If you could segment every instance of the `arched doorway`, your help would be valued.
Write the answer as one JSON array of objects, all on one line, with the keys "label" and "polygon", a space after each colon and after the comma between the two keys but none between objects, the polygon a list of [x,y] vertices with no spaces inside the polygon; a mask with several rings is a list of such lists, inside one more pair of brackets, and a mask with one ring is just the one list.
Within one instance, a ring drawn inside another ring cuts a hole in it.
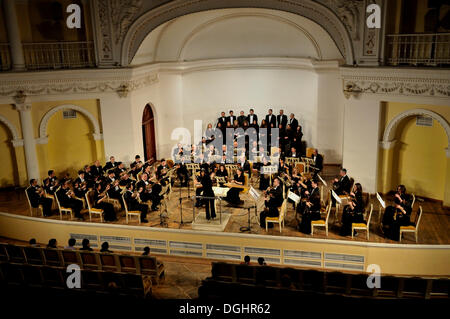
[{"label": "arched doorway", "polygon": [[156,151],[155,132],[154,115],[150,104],[146,104],[143,114],[142,123],[143,142],[144,146],[144,155],[146,161],[152,159],[156,160]]}]

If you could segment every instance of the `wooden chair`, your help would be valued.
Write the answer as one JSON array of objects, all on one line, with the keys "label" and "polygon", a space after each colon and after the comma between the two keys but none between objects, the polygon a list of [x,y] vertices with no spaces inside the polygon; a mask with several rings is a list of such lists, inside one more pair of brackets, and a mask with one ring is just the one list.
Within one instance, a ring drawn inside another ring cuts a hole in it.
[{"label": "wooden chair", "polygon": [[145,298],[151,295],[152,287],[152,283],[151,279],[147,276],[142,276],[134,274],[123,274],[123,281],[124,285],[123,288],[124,292],[128,295],[133,295],[137,297],[143,297]]},{"label": "wooden chair", "polygon": [[419,206],[419,209],[417,214],[416,221],[415,225],[404,226],[400,226],[400,241],[401,243],[402,235],[403,233],[407,233],[407,232],[416,234],[415,235],[415,240],[417,244],[418,242],[418,230],[419,228],[422,215],[422,206]]},{"label": "wooden chair", "polygon": [[213,262],[211,271],[212,277],[214,280],[227,282],[232,282],[234,277],[235,277],[235,265],[226,263],[224,262]]},{"label": "wooden chair", "polygon": [[126,222],[128,225],[129,221],[129,216],[137,216],[139,224],[141,224],[141,217],[140,219],[141,212],[139,211],[130,211],[129,212],[128,207],[123,194],[122,195],[122,199],[124,204],[126,216]]},{"label": "wooden chair", "polygon": [[98,258],[97,260],[98,255],[97,253],[86,251],[80,251],[79,253],[83,269],[92,269],[97,270],[100,268]]},{"label": "wooden chair", "polygon": [[8,244],[6,243],[0,243],[0,262],[4,262],[9,260],[9,257],[7,252],[7,248],[6,248]]},{"label": "wooden chair", "polygon": [[306,157],[311,158],[313,153],[315,149],[316,148],[307,147],[306,150]]},{"label": "wooden chair", "polygon": [[45,260],[45,264],[49,266],[62,266],[63,264],[60,257],[59,252],[57,249],[49,248],[45,248],[44,250],[43,248],[43,253]]},{"label": "wooden chair", "polygon": [[54,197],[57,203],[58,208],[60,215],[60,219],[62,220],[63,213],[67,213],[70,214],[70,219],[73,219],[73,213],[72,208],[68,208],[64,207],[61,206],[57,195],[56,196],[56,192]]},{"label": "wooden chair", "polygon": [[78,252],[74,250],[61,250],[61,255],[63,264],[65,267],[71,264],[76,264],[81,265],[81,261],[80,261]]},{"label": "wooden chair", "polygon": [[164,278],[165,274],[165,271],[164,264],[158,262],[155,256],[141,256],[137,258],[139,263],[140,269],[140,274],[143,275],[149,275],[155,283],[159,283],[160,280]]},{"label": "wooden chair", "polygon": [[86,201],[88,207],[89,217],[90,221],[92,221],[92,215],[99,215],[100,217],[100,221],[103,222],[103,218],[104,212],[102,209],[94,208],[91,205],[90,199],[90,195],[91,191],[87,191],[85,195]]},{"label": "wooden chair", "polygon": [[119,269],[119,265],[115,254],[100,253],[98,254],[101,268],[104,271],[118,271]]},{"label": "wooden chair", "polygon": [[373,209],[373,204],[370,204],[370,210],[367,221],[366,223],[352,223],[352,240],[354,237],[354,230],[366,230],[367,236],[367,240],[369,240],[369,235],[370,223],[372,215]]},{"label": "wooden chair", "polygon": [[47,287],[62,289],[66,288],[66,283],[63,276],[63,272],[65,272],[65,269],[64,269],[53,267],[44,266],[43,268],[42,266],[42,276],[44,284]]},{"label": "wooden chair", "polygon": [[8,244],[7,244],[3,247],[5,247],[7,253],[8,259],[10,262],[19,263],[25,263],[26,261],[25,255],[23,250],[22,247],[16,245]]},{"label": "wooden chair", "polygon": [[25,189],[25,192],[27,200],[29,205],[30,211],[30,216],[33,216],[33,210],[36,210],[37,212],[36,214],[37,216],[40,211],[40,213],[43,218],[43,207],[40,203],[38,206],[39,207],[32,207],[29,197],[28,193],[28,189],[32,186],[29,186],[29,187]]},{"label": "wooden chair", "polygon": [[279,216],[277,217],[266,217],[265,221],[266,223],[266,233],[268,230],[268,223],[277,223],[279,224],[280,232],[281,234],[282,230],[282,225],[284,228],[284,220],[287,208],[287,199],[285,199],[279,209]]},{"label": "wooden chair", "polygon": [[311,235],[313,236],[314,231],[314,227],[325,227],[326,235],[328,238],[328,223],[329,217],[331,210],[331,200],[326,209],[326,219],[316,220],[311,221]]},{"label": "wooden chair", "polygon": [[23,249],[27,263],[29,264],[42,265],[44,264],[44,259],[42,251],[42,248],[36,247],[24,247]]},{"label": "wooden chair", "polygon": [[119,259],[120,266],[121,268],[121,272],[134,273],[138,272],[137,271],[136,262],[135,256],[123,255],[118,255]]}]

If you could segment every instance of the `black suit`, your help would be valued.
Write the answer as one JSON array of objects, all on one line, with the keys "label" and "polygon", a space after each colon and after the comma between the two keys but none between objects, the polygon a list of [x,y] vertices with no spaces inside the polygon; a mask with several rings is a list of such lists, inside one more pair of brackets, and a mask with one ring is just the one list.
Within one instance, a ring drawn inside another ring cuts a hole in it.
[{"label": "black suit", "polygon": [[240,115],[237,119],[238,121],[238,125],[241,127],[243,127],[244,121],[248,120],[246,119],[248,118],[244,115],[241,116]]},{"label": "black suit", "polygon": [[[265,229],[265,223],[266,217],[275,217],[279,216],[278,207],[282,206],[283,199],[282,188],[283,187],[279,186],[277,187],[272,189],[270,193],[270,199],[265,201],[265,205],[266,209],[262,212],[260,214],[260,226]],[[272,228],[273,227],[273,223],[269,223],[271,224],[268,224],[268,228]]]},{"label": "black suit", "polygon": [[227,117],[223,116],[225,117],[219,117],[217,123],[221,125],[220,128],[222,131],[225,127],[226,129]]},{"label": "black suit", "polygon": [[294,119],[289,119],[287,120],[287,124],[289,124],[290,125],[293,132],[296,132],[297,126],[298,128],[298,123],[297,119],[293,118]]},{"label": "black suit", "polygon": [[227,122],[231,122],[230,123],[233,128],[234,125],[234,121],[237,120],[237,117],[233,115],[234,116],[228,116],[227,118]]},{"label": "black suit", "polygon": [[270,128],[272,123],[274,128],[277,127],[277,121],[276,116],[272,114],[270,118],[270,121],[269,119],[269,115],[266,115],[265,120],[267,124],[267,127]]},{"label": "black suit", "polygon": [[337,195],[343,195],[350,192],[351,190],[351,186],[349,177],[346,175],[345,175],[340,178],[339,178],[338,182],[334,182],[333,184],[334,190]]},{"label": "black suit", "polygon": [[256,120],[256,124],[258,124],[258,118],[256,114],[253,114],[252,117],[253,117],[251,120],[250,116],[251,117],[250,113],[247,117],[247,120],[250,126],[251,125],[254,123],[252,122]]},{"label": "black suit", "polygon": [[102,176],[103,174],[103,170],[102,166],[98,166],[92,165],[91,168],[91,174],[94,176]]},{"label": "black suit", "polygon": [[306,204],[303,206],[301,223],[299,225],[299,230],[306,234],[311,234],[311,221],[320,219],[320,210],[321,206],[320,201],[320,192],[318,186],[310,191],[310,196],[309,194],[308,202],[312,204],[310,207],[307,207]]},{"label": "black suit", "polygon": [[75,215],[75,217],[81,218],[81,214],[80,213],[83,207],[83,202],[67,195],[68,190],[70,189],[64,189],[61,187],[55,195],[56,195],[59,201],[61,207],[67,208],[71,208]]},{"label": "black suit", "polygon": [[318,172],[322,171],[323,167],[323,156],[321,154],[317,154],[317,156],[313,154],[311,158],[314,160],[314,166],[317,170],[316,169],[317,174]]},{"label": "black suit", "polygon": [[122,162],[117,162],[111,163],[113,162],[107,162],[103,168],[104,171],[108,171],[110,169],[114,169]]},{"label": "black suit", "polygon": [[287,124],[287,117],[284,113],[283,115],[277,115],[277,127],[281,124],[283,128],[285,128]]},{"label": "black suit", "polygon": [[144,204],[139,203],[136,198],[132,196],[133,194],[134,193],[129,190],[127,191],[126,191],[124,195],[124,199],[127,205],[128,210],[131,211],[140,211],[141,213],[140,215],[141,221],[145,221],[143,220],[146,219],[148,208],[148,206]]},{"label": "black suit", "polygon": [[51,215],[51,210],[53,199],[49,198],[46,198],[43,194],[41,197],[38,193],[38,187],[36,186],[31,186],[26,190],[32,207],[36,208],[40,205],[44,206],[43,207],[43,215],[46,217]]}]

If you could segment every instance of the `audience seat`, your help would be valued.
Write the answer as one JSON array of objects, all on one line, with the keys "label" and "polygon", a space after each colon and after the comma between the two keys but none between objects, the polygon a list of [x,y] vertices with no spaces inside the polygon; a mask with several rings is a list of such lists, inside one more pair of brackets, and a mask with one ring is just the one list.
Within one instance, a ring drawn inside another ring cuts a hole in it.
[{"label": "audience seat", "polygon": [[165,276],[165,271],[164,264],[158,262],[155,256],[141,256],[139,257],[138,258],[139,262],[140,274],[143,275],[148,275],[151,277],[152,281],[156,283],[157,285]]},{"label": "audience seat", "polygon": [[110,254],[100,253],[98,254],[101,267],[102,270],[109,271],[118,271],[119,267],[118,261],[117,260],[117,256],[114,254]]},{"label": "audience seat", "polygon": [[77,251],[75,250],[61,250],[61,254],[62,262],[65,267],[71,264],[76,264],[81,265],[81,262],[79,258],[78,257],[79,255]]},{"label": "audience seat", "polygon": [[27,261],[27,263],[32,264],[40,265],[44,265],[45,262],[42,250],[42,248],[34,247],[24,247],[23,250],[24,253]]},{"label": "audience seat", "polygon": [[236,280],[237,282],[246,283],[251,283],[251,284],[255,283],[256,278],[255,277],[255,269],[254,267],[250,265],[243,264],[241,265],[236,265]]},{"label": "audience seat", "polygon": [[57,249],[47,248],[45,249],[43,249],[43,254],[45,259],[45,263],[46,265],[55,266],[63,266],[63,264],[60,258],[59,252]]},{"label": "audience seat", "polygon": [[83,269],[89,269],[98,270],[99,268],[99,263],[97,259],[97,255],[95,252],[91,252],[81,251],[79,252],[81,259],[81,261]]}]

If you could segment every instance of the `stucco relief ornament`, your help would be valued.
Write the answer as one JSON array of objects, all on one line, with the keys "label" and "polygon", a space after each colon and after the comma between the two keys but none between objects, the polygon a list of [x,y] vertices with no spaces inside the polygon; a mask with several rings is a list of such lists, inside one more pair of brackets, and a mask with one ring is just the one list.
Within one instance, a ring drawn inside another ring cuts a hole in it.
[{"label": "stucco relief ornament", "polygon": [[26,95],[25,95],[23,90],[18,90],[16,94],[13,98],[17,105],[18,104],[23,104],[25,103]]},{"label": "stucco relief ornament", "polygon": [[142,0],[111,0],[111,13],[114,18],[112,24],[113,22],[115,37],[115,45],[119,44],[125,35],[134,19],[142,6]]},{"label": "stucco relief ornament", "polygon": [[362,0],[327,0],[326,3],[327,6],[335,10],[335,12],[346,27],[351,35],[352,39],[358,42],[359,38],[360,12],[360,11],[364,4]]},{"label": "stucco relief ornament", "polygon": [[129,86],[127,84],[123,84],[119,86],[116,91],[119,96],[119,97],[123,98],[121,97],[127,97],[127,96],[129,92]]}]

